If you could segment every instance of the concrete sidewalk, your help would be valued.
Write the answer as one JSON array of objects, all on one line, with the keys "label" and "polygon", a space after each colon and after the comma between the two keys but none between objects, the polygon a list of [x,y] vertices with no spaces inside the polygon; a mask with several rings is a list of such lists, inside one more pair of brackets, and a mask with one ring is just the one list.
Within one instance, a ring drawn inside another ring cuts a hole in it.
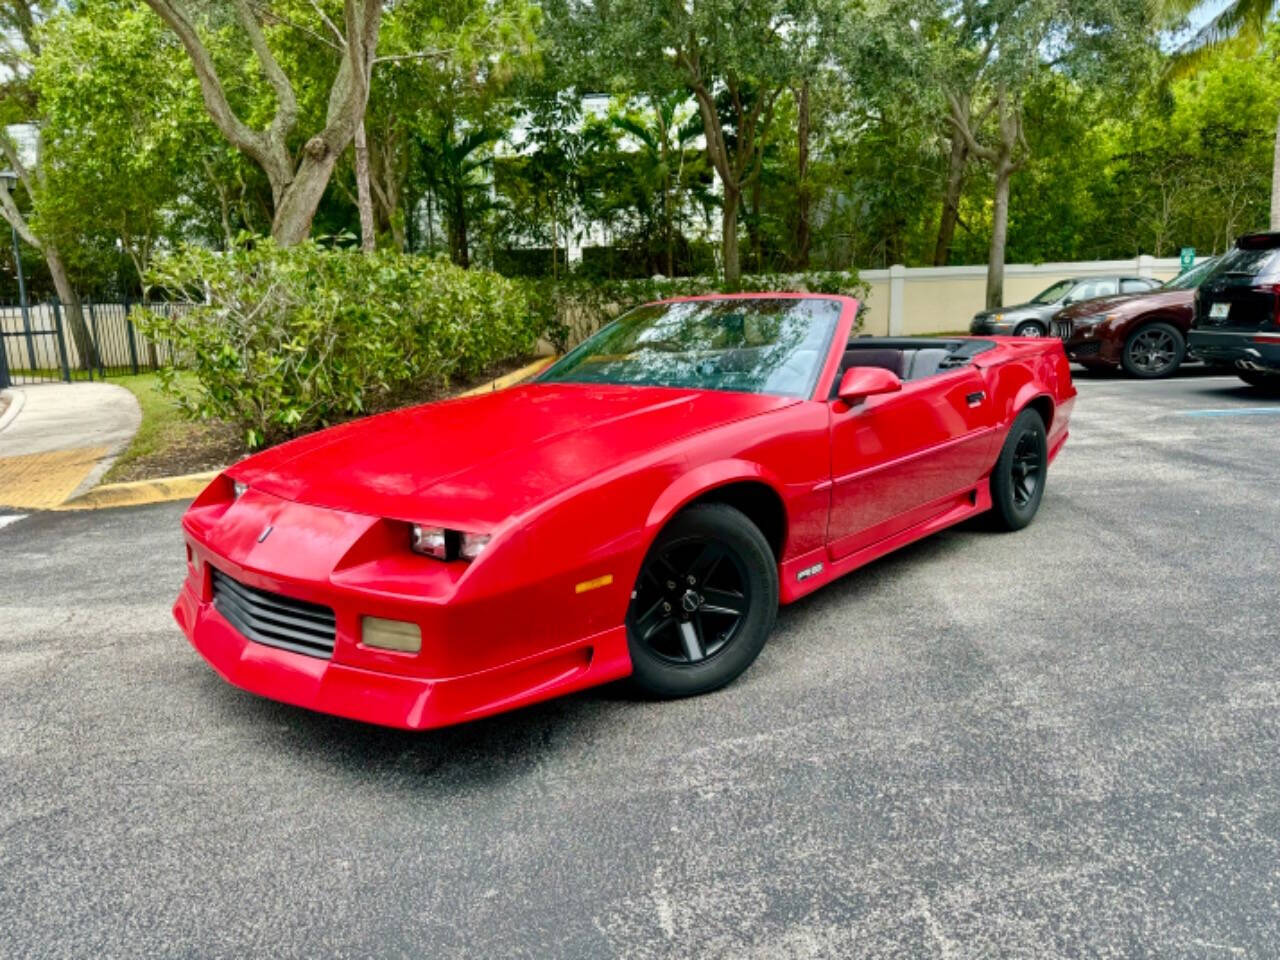
[{"label": "concrete sidewalk", "polygon": [[133,393],[115,384],[92,383],[42,384],[9,388],[10,407],[0,425],[0,506],[34,509],[51,509],[92,487],[136,433],[141,421],[141,412]]}]

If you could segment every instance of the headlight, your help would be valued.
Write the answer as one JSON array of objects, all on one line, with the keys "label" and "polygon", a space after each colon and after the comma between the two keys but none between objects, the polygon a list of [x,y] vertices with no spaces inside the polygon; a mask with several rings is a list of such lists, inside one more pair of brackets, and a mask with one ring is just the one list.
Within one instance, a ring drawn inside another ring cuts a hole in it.
[{"label": "headlight", "polygon": [[991,316],[991,321],[994,323],[999,323],[1003,321],[1004,317],[1003,313],[997,313]]},{"label": "headlight", "polygon": [[444,528],[412,524],[410,530],[410,547],[414,552],[442,560],[462,559],[468,562],[477,558],[490,541],[492,535],[457,531]]}]

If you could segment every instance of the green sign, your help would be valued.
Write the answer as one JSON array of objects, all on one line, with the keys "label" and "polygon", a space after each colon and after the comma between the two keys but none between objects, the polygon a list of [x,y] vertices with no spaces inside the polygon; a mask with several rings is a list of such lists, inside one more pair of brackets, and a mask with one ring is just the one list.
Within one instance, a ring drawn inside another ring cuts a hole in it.
[{"label": "green sign", "polygon": [[1191,247],[1182,247],[1180,253],[1180,272],[1185,272],[1191,268],[1194,264],[1196,253],[1195,248]]}]

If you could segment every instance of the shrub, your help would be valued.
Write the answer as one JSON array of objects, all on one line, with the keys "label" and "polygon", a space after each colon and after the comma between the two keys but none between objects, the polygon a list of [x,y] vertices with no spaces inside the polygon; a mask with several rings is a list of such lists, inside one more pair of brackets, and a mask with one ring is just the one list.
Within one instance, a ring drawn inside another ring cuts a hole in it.
[{"label": "shrub", "polygon": [[[583,340],[609,321],[631,307],[654,300],[719,292],[725,289],[721,280],[713,276],[604,281],[577,275],[554,282],[550,280],[524,281],[530,302],[540,317],[545,337],[561,352]],[[796,274],[765,274],[742,276],[740,286],[742,290],[842,294],[856,297],[865,302],[869,289],[854,271],[816,271]]]},{"label": "shrub", "polygon": [[543,324],[518,283],[484,270],[464,270],[445,261],[389,252],[369,254],[306,243],[285,249],[268,240],[254,240],[226,253],[187,247],[157,264],[150,282],[201,306],[169,317],[141,310],[137,319],[147,337],[169,341],[194,378],[178,382],[169,370],[164,385],[190,417],[238,423],[252,448],[440,390],[455,376],[472,377],[501,361],[532,353]]}]

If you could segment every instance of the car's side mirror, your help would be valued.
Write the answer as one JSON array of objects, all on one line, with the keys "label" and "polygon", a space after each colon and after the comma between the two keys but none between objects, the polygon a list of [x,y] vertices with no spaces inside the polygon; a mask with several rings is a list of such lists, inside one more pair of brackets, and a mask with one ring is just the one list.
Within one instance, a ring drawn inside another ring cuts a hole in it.
[{"label": "car's side mirror", "polygon": [[846,403],[853,404],[870,396],[896,392],[902,389],[902,381],[895,373],[880,367],[854,367],[847,370],[842,377],[837,393],[838,397]]}]

